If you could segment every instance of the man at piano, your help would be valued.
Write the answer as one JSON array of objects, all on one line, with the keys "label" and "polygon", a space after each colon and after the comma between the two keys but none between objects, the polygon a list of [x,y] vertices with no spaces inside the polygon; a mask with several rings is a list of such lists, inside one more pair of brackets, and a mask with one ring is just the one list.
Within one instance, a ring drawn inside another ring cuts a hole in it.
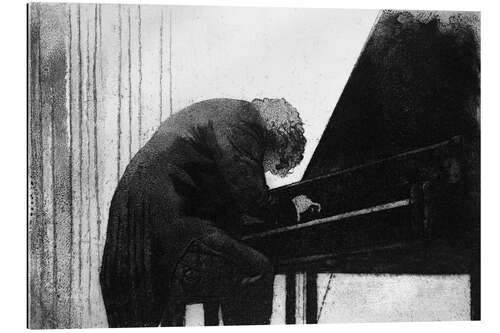
[{"label": "man at piano", "polygon": [[110,327],[170,325],[172,321],[172,303],[180,299],[189,299],[197,301],[214,300],[221,303],[224,325],[269,324],[272,309],[273,279],[273,267],[264,255],[244,244],[239,239],[244,229],[284,221],[296,222],[301,213],[311,208],[321,209],[319,205],[302,194],[290,202],[282,202],[268,193],[264,173],[269,172],[284,177],[302,160],[305,143],[303,124],[297,110],[284,99],[265,99],[249,101],[228,99],[213,99],[196,103],[174,114],[162,124],[154,135],[130,162],[117,187],[110,206],[107,234],[100,274],[101,288]]}]

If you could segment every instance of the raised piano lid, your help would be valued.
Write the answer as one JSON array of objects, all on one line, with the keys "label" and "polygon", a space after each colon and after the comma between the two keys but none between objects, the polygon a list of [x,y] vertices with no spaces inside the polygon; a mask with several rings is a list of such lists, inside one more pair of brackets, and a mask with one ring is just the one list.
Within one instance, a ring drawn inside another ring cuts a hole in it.
[{"label": "raised piano lid", "polygon": [[312,158],[303,176],[304,180],[437,143],[458,135],[476,138],[479,132],[480,61],[479,56],[479,14],[474,12],[452,13],[441,12],[438,17],[419,13],[383,11],[376,23],[341,95]]},{"label": "raised piano lid", "polygon": [[[457,241],[468,236],[472,241],[460,242],[477,251],[479,244],[479,115],[479,38],[477,13],[461,13],[460,18],[440,13],[439,17],[430,15],[383,11],[374,27],[329,121],[301,182],[274,189],[276,195],[290,198],[298,194],[307,194],[310,198],[323,204],[321,215],[303,219],[300,224],[267,230],[255,230],[244,238],[255,247],[279,261],[301,259],[305,256],[328,255],[341,251],[359,240],[359,247],[374,249],[373,240],[382,241],[379,236],[387,237],[382,243],[392,244],[403,235],[404,246],[411,244],[407,239],[413,238],[408,199],[415,182],[426,181],[430,177],[419,176],[430,170],[444,170],[448,157],[459,156],[465,152],[465,181],[458,186],[437,186],[440,190],[438,215],[438,238],[444,235]],[[443,268],[447,263],[452,269],[467,270],[470,262],[478,262],[477,257],[459,255],[457,251],[432,250],[429,244],[425,249],[436,254],[449,253],[465,264],[458,266],[454,260],[436,260],[425,265],[409,264],[405,257],[406,266],[399,265],[392,254],[380,257],[397,267],[390,271],[385,264],[375,269],[373,261],[367,261],[368,266],[348,260],[349,268],[338,266],[340,272],[452,272]],[[328,223],[376,207],[385,207],[389,203],[399,203],[395,209],[378,211],[373,214],[357,214],[354,219],[359,226],[352,223]],[[343,236],[335,242],[330,240],[341,235],[336,228],[345,227],[344,233],[356,239],[347,241]],[[362,226],[373,227],[383,225],[379,231],[364,231]],[[474,144],[463,150],[449,147],[461,147],[460,141]],[[386,213],[390,214],[387,219],[379,216]],[[363,219],[372,219],[364,224]]]}]

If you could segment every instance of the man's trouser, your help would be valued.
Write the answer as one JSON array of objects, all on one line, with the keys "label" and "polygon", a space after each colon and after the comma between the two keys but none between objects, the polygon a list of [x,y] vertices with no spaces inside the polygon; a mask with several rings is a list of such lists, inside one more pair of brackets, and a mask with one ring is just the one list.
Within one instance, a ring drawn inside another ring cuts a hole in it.
[{"label": "man's trouser", "polygon": [[221,305],[224,325],[240,325],[269,324],[272,311],[273,283],[274,278],[273,269],[269,261],[263,254],[232,238],[221,230],[212,226],[208,226],[206,235],[192,242],[176,266],[171,291],[172,299],[183,299],[196,301],[213,302]]}]

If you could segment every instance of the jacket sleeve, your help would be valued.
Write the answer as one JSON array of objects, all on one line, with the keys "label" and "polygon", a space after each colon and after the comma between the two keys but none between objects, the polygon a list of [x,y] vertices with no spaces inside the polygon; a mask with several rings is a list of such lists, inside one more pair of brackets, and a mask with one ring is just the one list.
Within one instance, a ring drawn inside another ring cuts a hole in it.
[{"label": "jacket sleeve", "polygon": [[217,150],[215,154],[215,160],[222,174],[236,205],[242,216],[251,218],[243,218],[245,224],[254,224],[260,222],[273,224],[284,220],[290,223],[296,220],[295,207],[291,201],[285,201],[271,195],[265,180],[263,162],[266,141],[264,128],[257,122],[241,119],[235,123],[221,126],[213,131],[215,137]]}]

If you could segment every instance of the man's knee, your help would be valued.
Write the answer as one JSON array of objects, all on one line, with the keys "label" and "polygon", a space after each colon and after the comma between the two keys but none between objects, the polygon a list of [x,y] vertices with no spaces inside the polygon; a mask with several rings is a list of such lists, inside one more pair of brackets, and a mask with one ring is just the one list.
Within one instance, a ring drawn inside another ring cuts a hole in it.
[{"label": "man's knee", "polygon": [[255,257],[256,255],[255,265],[251,267],[250,272],[245,273],[241,281],[241,285],[260,285],[266,289],[272,286],[274,279],[274,270],[272,265],[267,257],[260,253],[256,252]]},{"label": "man's knee", "polygon": [[273,266],[268,258],[264,255],[256,251],[260,257],[258,261],[259,261],[259,269],[261,274],[267,276],[273,276],[274,274],[274,270]]}]

